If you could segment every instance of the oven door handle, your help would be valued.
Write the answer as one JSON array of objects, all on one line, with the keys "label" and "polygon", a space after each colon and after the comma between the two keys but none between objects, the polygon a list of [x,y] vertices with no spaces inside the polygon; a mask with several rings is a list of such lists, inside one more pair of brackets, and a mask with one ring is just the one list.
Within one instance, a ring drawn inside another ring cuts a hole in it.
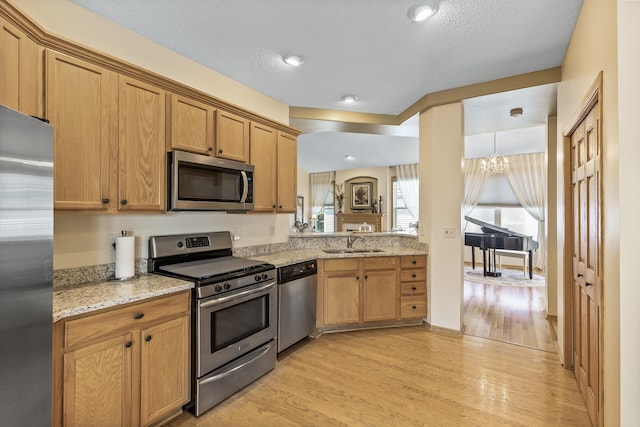
[{"label": "oven door handle", "polygon": [[259,293],[263,292],[275,286],[275,280],[262,286],[241,292],[217,298],[213,300],[205,302],[200,304],[199,308],[207,308],[221,304],[225,302],[237,299]]},{"label": "oven door handle", "polygon": [[250,359],[236,366],[228,367],[219,373],[211,377],[204,380],[200,381],[199,385],[202,386],[209,383],[219,380],[248,365],[252,363],[256,360],[260,358],[270,351],[275,344],[275,341],[273,341],[264,346],[264,348],[257,354]]}]

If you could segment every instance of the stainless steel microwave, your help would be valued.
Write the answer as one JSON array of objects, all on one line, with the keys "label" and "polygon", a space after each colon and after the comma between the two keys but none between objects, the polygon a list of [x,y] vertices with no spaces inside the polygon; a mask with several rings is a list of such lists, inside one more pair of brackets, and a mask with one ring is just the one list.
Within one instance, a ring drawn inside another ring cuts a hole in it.
[{"label": "stainless steel microwave", "polygon": [[168,153],[168,209],[174,211],[183,211],[187,210],[200,211],[248,211],[253,209],[253,188],[254,166],[250,164],[180,151],[176,150]]}]

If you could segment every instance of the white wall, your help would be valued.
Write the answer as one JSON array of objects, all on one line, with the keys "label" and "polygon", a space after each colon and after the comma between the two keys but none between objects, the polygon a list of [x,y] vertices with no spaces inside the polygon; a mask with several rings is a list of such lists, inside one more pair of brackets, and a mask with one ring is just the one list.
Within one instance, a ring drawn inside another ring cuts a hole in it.
[{"label": "white wall", "polygon": [[[462,218],[462,204],[464,192],[464,176],[462,166],[464,155],[463,109],[461,102],[432,108],[420,115],[420,168],[420,199],[419,240],[427,242],[429,246],[429,252],[427,273],[428,293],[428,309],[427,320],[432,327],[453,331],[462,331],[463,283],[463,243],[461,234]],[[454,231],[454,238],[443,238],[444,227],[452,227]]]},{"label": "white wall", "polygon": [[620,426],[633,426],[640,425],[640,406],[638,402],[640,391],[640,336],[638,332],[638,307],[640,303],[640,286],[638,286],[637,250],[640,239],[640,225],[638,219],[640,208],[640,198],[637,184],[640,180],[640,169],[637,164],[640,157],[640,145],[637,140],[640,133],[640,77],[640,57],[638,53],[638,40],[640,40],[640,1],[636,0],[618,1],[618,26],[619,116],[620,205],[620,244],[620,396]]},{"label": "white wall", "polygon": [[308,222],[311,227],[310,217],[311,215],[311,197],[310,188],[309,173],[298,165],[297,170],[297,195],[304,197],[304,222]]},{"label": "white wall", "polygon": [[546,299],[547,315],[558,316],[558,271],[557,267],[558,251],[558,242],[555,230],[558,228],[556,182],[559,174],[562,174],[562,170],[558,171],[556,163],[554,159],[557,148],[557,117],[553,116],[548,118],[547,124],[546,151],[547,180],[548,184],[547,189],[547,220],[545,226],[545,232],[547,245],[546,264]]}]

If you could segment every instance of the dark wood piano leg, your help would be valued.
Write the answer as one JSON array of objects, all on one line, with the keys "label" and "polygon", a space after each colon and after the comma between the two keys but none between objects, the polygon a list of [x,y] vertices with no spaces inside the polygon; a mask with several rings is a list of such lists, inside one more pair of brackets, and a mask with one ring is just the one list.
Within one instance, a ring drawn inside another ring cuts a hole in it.
[{"label": "dark wood piano leg", "polygon": [[529,265],[529,278],[532,279],[532,272],[533,264],[532,260],[533,256],[533,251],[530,250],[529,253],[528,261]]},{"label": "dark wood piano leg", "polygon": [[[496,261],[495,248],[491,248],[490,250],[489,248],[489,270],[490,271],[486,272],[485,276],[497,277],[501,277],[501,272],[498,272],[496,266]],[[493,262],[492,259],[492,251],[493,253]]]},{"label": "dark wood piano leg", "polygon": [[482,250],[483,256],[483,276],[487,276],[487,270],[486,266],[487,262],[486,257],[486,249],[483,248]]},{"label": "dark wood piano leg", "polygon": [[472,268],[474,271],[475,267],[475,247],[472,246]]}]

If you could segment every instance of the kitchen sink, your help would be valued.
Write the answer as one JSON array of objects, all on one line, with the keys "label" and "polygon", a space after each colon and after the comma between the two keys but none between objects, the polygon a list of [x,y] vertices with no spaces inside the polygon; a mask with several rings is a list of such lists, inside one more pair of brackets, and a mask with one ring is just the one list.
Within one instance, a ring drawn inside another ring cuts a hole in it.
[{"label": "kitchen sink", "polygon": [[360,253],[375,253],[384,252],[384,250],[380,249],[365,249],[357,248],[359,249],[349,248],[331,248],[327,249],[322,249],[323,252],[328,253],[337,254]]}]

